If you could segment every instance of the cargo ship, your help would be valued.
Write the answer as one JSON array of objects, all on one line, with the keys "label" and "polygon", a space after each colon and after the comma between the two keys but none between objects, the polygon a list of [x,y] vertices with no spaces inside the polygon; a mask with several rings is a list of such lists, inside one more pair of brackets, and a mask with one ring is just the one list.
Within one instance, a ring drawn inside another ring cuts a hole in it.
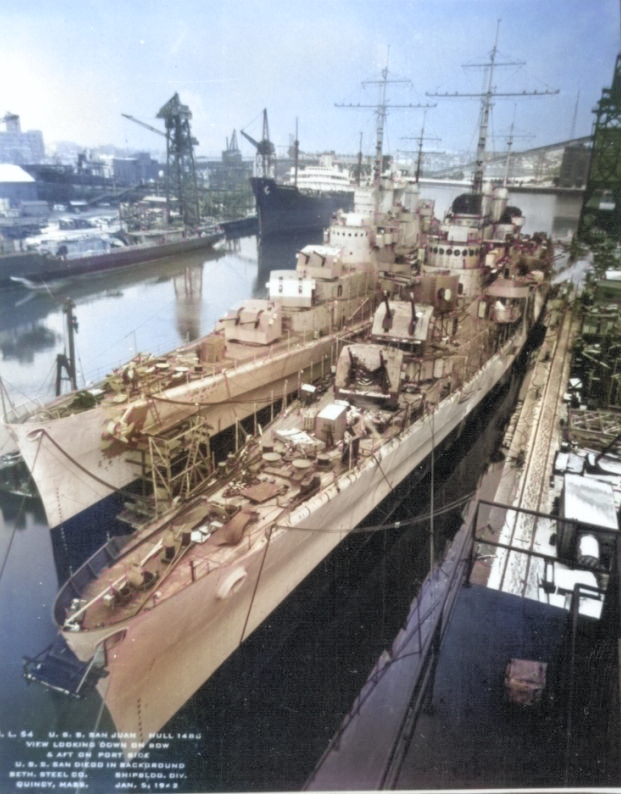
[{"label": "cargo ship", "polygon": [[[287,180],[276,179],[275,148],[269,137],[267,110],[263,110],[263,138],[258,142],[242,129],[242,134],[257,150],[255,174],[251,179],[251,186],[255,197],[259,234],[263,240],[302,233],[320,233],[330,224],[333,214],[339,210],[350,211],[354,209],[354,198],[355,186],[346,171],[340,168],[330,155],[322,156],[318,164],[305,164],[299,168],[299,146],[296,133],[293,149],[293,166]],[[381,143],[382,130],[378,130],[378,139]]]},{"label": "cargo ship", "polygon": [[330,224],[333,215],[339,210],[350,211],[354,206],[354,187],[341,171],[321,168],[319,172],[312,166],[298,172],[298,182],[286,183],[277,182],[273,177],[251,177],[251,183],[256,202],[259,230],[261,238],[268,238],[300,233],[320,232]]}]

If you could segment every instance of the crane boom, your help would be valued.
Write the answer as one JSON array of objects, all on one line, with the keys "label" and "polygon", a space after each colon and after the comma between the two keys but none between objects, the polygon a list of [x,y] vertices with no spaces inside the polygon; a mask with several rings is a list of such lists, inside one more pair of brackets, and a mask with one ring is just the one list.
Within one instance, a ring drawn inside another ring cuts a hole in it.
[{"label": "crane boom", "polygon": [[267,110],[263,109],[263,135],[262,140],[257,141],[248,134],[244,130],[240,130],[241,134],[254,146],[257,152],[255,164],[256,163],[257,175],[268,176],[271,174],[273,161],[273,157],[275,153],[275,148],[269,137],[269,131],[267,115]]},{"label": "crane boom", "polygon": [[166,137],[166,133],[161,130],[150,125],[130,115],[125,113],[121,113],[122,116],[146,128],[147,129],[164,137]]},{"label": "crane boom", "polygon": [[199,142],[191,135],[190,122],[192,115],[189,107],[180,102],[177,92],[159,111],[156,118],[165,120],[165,132],[123,112],[122,116],[166,138],[166,183],[167,219],[170,223],[173,199],[177,202],[179,213],[186,227],[196,227],[200,222],[200,205],[194,160],[193,147]]}]

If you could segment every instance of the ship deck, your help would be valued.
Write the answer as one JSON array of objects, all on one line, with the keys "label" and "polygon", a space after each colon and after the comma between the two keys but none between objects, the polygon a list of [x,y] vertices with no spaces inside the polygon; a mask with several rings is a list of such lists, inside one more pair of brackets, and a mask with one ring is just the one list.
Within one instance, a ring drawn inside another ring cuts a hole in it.
[{"label": "ship deck", "polygon": [[[201,492],[187,506],[172,511],[136,534],[116,561],[103,570],[87,574],[89,581],[79,588],[80,600],[66,604],[70,630],[88,631],[120,627],[135,615],[173,596],[200,578],[252,553],[273,523],[287,523],[286,517],[310,491],[324,489],[352,466],[373,459],[379,449],[420,416],[424,405],[437,403],[443,390],[450,391],[451,374],[440,379],[418,383],[412,393],[402,392],[397,409],[386,411],[372,386],[368,386],[367,406],[358,410],[356,444],[336,444],[332,436],[340,422],[345,422],[344,408],[335,402],[338,391],[331,387],[309,404],[293,403],[256,439],[225,463],[201,487]],[[463,356],[465,349],[480,350],[480,340],[463,339],[465,332],[459,333],[446,355]],[[319,423],[325,429],[320,432],[315,425]]]},{"label": "ship deck", "polygon": [[[392,788],[398,789],[541,788],[614,785],[618,751],[613,742],[619,713],[610,715],[611,681],[617,673],[613,644],[598,643],[597,662],[593,659],[597,622],[588,617],[579,619],[555,603],[555,596],[538,601],[532,587],[540,588],[539,568],[523,561],[554,554],[549,522],[535,520],[531,536],[514,534],[509,541],[527,552],[518,555],[501,546],[479,545],[478,558],[462,585],[440,584],[450,575],[442,566],[423,588],[406,624],[389,653],[379,662],[340,731],[307,783],[307,789]],[[548,515],[557,492],[549,472],[560,442],[566,411],[563,396],[568,376],[570,347],[575,328],[570,315],[557,305],[537,362],[526,377],[517,409],[505,435],[505,463],[494,465],[479,486],[478,498]],[[523,708],[509,701],[503,684],[508,661],[515,658],[548,661],[546,688],[541,707]],[[453,588],[455,601],[449,620],[435,629],[430,617],[442,587]],[[566,654],[573,619],[576,635],[571,665]],[[523,467],[514,466],[515,456],[523,457]],[[425,661],[424,647],[431,649]]]},{"label": "ship deck", "polygon": [[[141,610],[154,607],[159,601],[173,596],[196,580],[250,552],[269,526],[279,520],[286,524],[286,517],[307,490],[305,484],[314,474],[318,482],[317,487],[324,487],[349,467],[350,463],[338,448],[326,450],[323,442],[306,434],[305,426],[314,424],[314,417],[334,401],[334,393],[329,389],[315,404],[305,407],[297,403],[282,413],[260,440],[248,448],[242,465],[238,462],[223,463],[223,477],[214,476],[205,483],[204,491],[182,510],[173,510],[134,535],[117,560],[89,582],[80,594],[79,624],[84,631],[122,624]],[[360,440],[359,453],[361,459],[371,458],[379,447],[399,431],[399,423],[389,421],[383,433],[370,434]],[[319,452],[326,465],[320,465]]]},{"label": "ship deck", "polygon": [[[239,367],[257,365],[305,345],[317,343],[314,332],[302,332],[290,331],[269,344],[263,345],[229,341],[214,361],[210,346],[217,351],[219,334],[214,331],[199,341],[161,355],[139,354],[129,361],[111,372],[102,383],[85,390],[91,394],[92,399],[84,398],[81,392],[63,395],[41,409],[25,416],[24,421],[47,421],[87,410],[97,403],[121,412],[134,401],[144,400],[184,386],[191,390],[199,387],[222,374],[229,375]],[[355,338],[369,328],[369,320],[362,319],[346,331],[334,333],[334,337],[343,340]],[[155,429],[161,429],[155,421]]]}]

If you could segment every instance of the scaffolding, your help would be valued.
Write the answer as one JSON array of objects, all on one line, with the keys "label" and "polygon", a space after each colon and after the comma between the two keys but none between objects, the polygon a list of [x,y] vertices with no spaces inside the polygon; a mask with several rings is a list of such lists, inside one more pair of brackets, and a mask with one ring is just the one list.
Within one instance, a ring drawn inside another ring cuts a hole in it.
[{"label": "scaffolding", "polygon": [[604,89],[594,112],[596,117],[593,132],[593,142],[589,170],[581,215],[578,227],[578,237],[587,243],[595,230],[600,230],[617,240],[621,240],[621,53],[616,61],[611,89]]},{"label": "scaffolding", "polygon": [[161,427],[157,433],[145,434],[135,446],[140,453],[136,460],[140,470],[138,479],[141,484],[140,493],[125,503],[125,508],[119,518],[133,527],[138,528],[170,509],[177,501],[184,501],[195,495],[205,484],[215,469],[211,449],[209,427],[199,412],[185,421],[169,427]]}]

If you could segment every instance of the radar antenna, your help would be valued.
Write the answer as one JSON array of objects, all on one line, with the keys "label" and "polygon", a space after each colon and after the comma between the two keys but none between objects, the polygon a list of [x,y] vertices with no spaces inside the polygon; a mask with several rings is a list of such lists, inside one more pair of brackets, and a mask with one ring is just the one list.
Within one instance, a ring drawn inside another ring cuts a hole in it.
[{"label": "radar antenna", "polygon": [[444,98],[470,98],[477,97],[481,99],[481,108],[475,170],[473,177],[472,193],[481,194],[483,185],[484,164],[490,113],[494,97],[528,97],[558,94],[560,90],[526,90],[519,92],[497,92],[494,87],[493,80],[495,67],[524,65],[523,62],[510,61],[504,62],[497,62],[498,49],[497,47],[501,20],[497,20],[497,25],[495,42],[488,61],[482,64],[464,64],[465,68],[482,68],[487,70],[487,89],[482,93],[434,93],[426,92],[426,96]]},{"label": "radar antenna", "polygon": [[335,104],[336,107],[361,108],[370,108],[374,110],[376,115],[376,146],[373,179],[375,185],[380,183],[382,172],[383,148],[383,137],[388,108],[413,109],[436,107],[435,105],[405,104],[388,104],[386,96],[387,84],[404,84],[411,85],[411,81],[406,79],[388,79],[388,67],[383,68],[380,80],[366,80],[361,85],[377,85],[379,89],[379,98],[377,104]]}]

